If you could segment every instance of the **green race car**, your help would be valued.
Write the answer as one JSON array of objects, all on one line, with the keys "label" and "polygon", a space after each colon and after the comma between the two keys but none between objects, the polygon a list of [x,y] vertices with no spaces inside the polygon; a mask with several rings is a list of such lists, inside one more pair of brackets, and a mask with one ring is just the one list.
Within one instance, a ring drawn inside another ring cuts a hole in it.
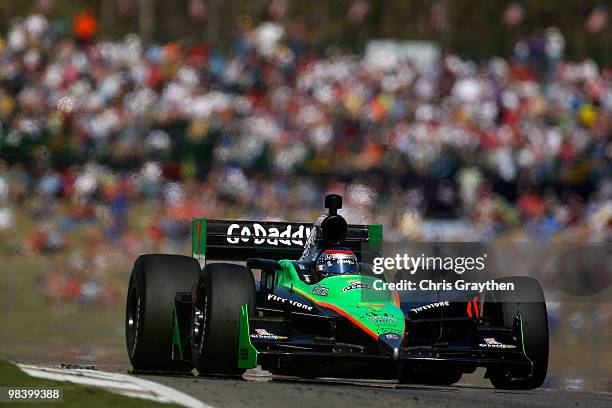
[{"label": "green race car", "polygon": [[[194,219],[192,223],[192,256],[152,254],[142,255],[135,262],[129,284],[126,313],[126,338],[129,357],[135,371],[186,372],[196,369],[200,375],[238,375],[258,365],[274,374],[313,377],[317,376],[395,378],[402,382],[448,385],[459,381],[463,373],[472,373],[478,367],[487,367],[486,375],[497,388],[531,389],[542,385],[546,376],[548,357],[548,332],[546,308],[540,284],[530,277],[500,278],[515,285],[515,293],[489,291],[484,293],[438,292],[422,298],[411,293],[378,289],[387,277],[372,272],[371,261],[382,254],[382,227],[378,225],[350,225],[336,212],[342,205],[340,196],[330,194],[326,199],[327,212],[312,224]],[[210,260],[234,261],[238,263],[214,262]]]}]

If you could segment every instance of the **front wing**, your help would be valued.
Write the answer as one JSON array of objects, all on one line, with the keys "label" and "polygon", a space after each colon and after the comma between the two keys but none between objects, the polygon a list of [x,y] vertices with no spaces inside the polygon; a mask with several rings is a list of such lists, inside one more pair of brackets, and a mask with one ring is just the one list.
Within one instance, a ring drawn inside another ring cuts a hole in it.
[{"label": "front wing", "polygon": [[522,322],[520,316],[516,317],[513,328],[498,327],[480,327],[478,322],[470,318],[449,318],[427,319],[409,322],[409,324],[440,328],[450,325],[461,325],[464,329],[462,338],[454,342],[435,342],[425,345],[402,347],[396,362],[391,354],[382,349],[378,351],[355,344],[345,344],[335,343],[326,338],[295,338],[283,330],[281,325],[288,322],[267,323],[269,329],[263,331],[269,334],[263,336],[252,328],[253,324],[261,325],[260,319],[249,317],[246,305],[241,309],[240,327],[239,364],[240,368],[253,368],[258,365],[265,367],[298,366],[339,366],[349,363],[362,363],[370,365],[392,366],[398,363],[412,365],[416,367],[430,367],[436,369],[451,367],[467,372],[471,372],[478,367],[492,368],[503,367],[513,368],[513,372],[531,373],[532,363],[525,354],[522,342]]},{"label": "front wing", "polygon": [[[421,325],[423,330],[434,330],[441,332],[450,326],[461,327],[461,336],[450,341],[432,341],[428,344],[421,344],[401,347],[397,360],[382,348],[374,347],[374,343],[349,344],[337,342],[333,337],[313,336],[292,330],[291,320],[300,316],[278,317],[272,319],[249,316],[247,305],[243,305],[240,312],[239,361],[239,368],[253,368],[260,364],[264,369],[288,366],[296,367],[303,366],[336,367],[354,363],[387,368],[400,364],[437,369],[454,368],[470,373],[478,367],[493,368],[512,368],[513,372],[531,373],[532,363],[525,353],[522,341],[523,333],[522,320],[518,314],[512,328],[485,326],[468,317],[436,318],[407,321],[407,325]],[[173,344],[173,358],[179,361],[189,361],[191,356],[190,343],[190,321],[183,316],[189,316],[191,305],[190,293],[176,295]],[[335,318],[322,316],[309,316],[321,320],[316,324],[325,325]]]}]

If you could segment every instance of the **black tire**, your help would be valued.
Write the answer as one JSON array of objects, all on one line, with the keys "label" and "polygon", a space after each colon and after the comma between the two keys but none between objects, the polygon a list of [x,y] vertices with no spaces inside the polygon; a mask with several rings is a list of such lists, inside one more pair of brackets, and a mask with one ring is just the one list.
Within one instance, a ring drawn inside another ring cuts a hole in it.
[{"label": "black tire", "polygon": [[400,367],[399,382],[403,384],[407,383],[414,384],[432,385],[441,386],[449,386],[458,382],[459,382],[463,374],[461,371],[451,369],[437,370],[416,370],[410,366]]},{"label": "black tire", "polygon": [[247,303],[250,315],[255,309],[255,287],[253,275],[249,269],[241,265],[222,263],[214,263],[206,266],[201,272],[196,289],[196,295],[193,303],[192,316],[191,346],[193,363],[200,374],[207,375],[211,374],[236,376],[244,373],[245,369],[238,368],[239,321],[241,306]]},{"label": "black tire", "polygon": [[173,317],[174,301],[176,292],[191,292],[192,287],[197,280],[200,269],[198,262],[193,258],[179,255],[149,254],[138,257],[134,264],[129,284],[126,308],[126,343],[130,361],[135,371],[189,371],[194,368],[190,363],[172,361]]},{"label": "black tire", "polygon": [[493,297],[504,326],[511,327],[518,312],[522,317],[525,353],[532,363],[532,373],[527,376],[516,376],[508,369],[489,370],[488,375],[493,387],[501,389],[518,389],[522,390],[538,388],[542,385],[546,377],[548,365],[549,345],[548,319],[544,294],[538,281],[529,277],[518,276],[496,279],[497,282],[508,282],[514,284],[514,291],[500,291],[491,293]]}]

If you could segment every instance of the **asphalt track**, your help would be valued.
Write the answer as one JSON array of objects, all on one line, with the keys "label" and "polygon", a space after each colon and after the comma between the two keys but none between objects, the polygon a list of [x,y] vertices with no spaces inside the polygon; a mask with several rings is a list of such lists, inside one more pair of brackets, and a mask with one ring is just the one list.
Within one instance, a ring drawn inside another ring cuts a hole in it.
[{"label": "asphalt track", "polygon": [[535,407],[612,407],[612,394],[550,389],[541,389],[526,391],[513,391],[497,390],[492,388],[461,385],[446,387],[411,385],[404,385],[389,381],[324,379],[308,380],[285,377],[276,377],[246,374],[244,379],[210,378],[187,376],[138,375],[140,377],[169,386],[215,407],[289,407],[293,408],[324,407],[337,407],[364,408],[397,406],[406,407],[447,407],[452,408],[483,407],[481,408],[496,407],[528,408]]}]

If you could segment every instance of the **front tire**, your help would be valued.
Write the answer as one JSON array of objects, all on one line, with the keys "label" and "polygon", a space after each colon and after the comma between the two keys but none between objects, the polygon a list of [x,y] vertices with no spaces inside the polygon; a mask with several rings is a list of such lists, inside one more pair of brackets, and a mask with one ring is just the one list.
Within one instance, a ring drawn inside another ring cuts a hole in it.
[{"label": "front tire", "polygon": [[516,389],[524,390],[538,388],[544,383],[547,373],[549,350],[548,320],[545,299],[542,289],[538,281],[529,277],[517,276],[495,280],[514,284],[514,291],[502,291],[493,293],[494,301],[501,309],[501,317],[504,326],[509,327],[513,325],[515,316],[519,313],[522,319],[523,331],[523,343],[526,356],[532,363],[532,372],[527,376],[516,376],[508,369],[490,370],[488,374],[492,385],[496,388],[503,389]]},{"label": "front tire", "polygon": [[185,256],[158,254],[141,255],[134,263],[129,285],[126,308],[126,343],[130,361],[135,371],[190,371],[193,367],[188,363],[173,361],[172,356],[173,315],[176,292],[190,292],[193,285],[196,281],[200,270],[198,262],[193,258]]},{"label": "front tire", "polygon": [[191,346],[193,363],[199,373],[207,375],[211,374],[237,376],[242,374],[245,370],[238,367],[239,323],[241,306],[247,303],[249,314],[253,313],[255,305],[255,287],[253,275],[249,269],[240,265],[225,263],[214,263],[206,266],[202,271],[198,280],[195,297],[192,309],[192,325]]}]

